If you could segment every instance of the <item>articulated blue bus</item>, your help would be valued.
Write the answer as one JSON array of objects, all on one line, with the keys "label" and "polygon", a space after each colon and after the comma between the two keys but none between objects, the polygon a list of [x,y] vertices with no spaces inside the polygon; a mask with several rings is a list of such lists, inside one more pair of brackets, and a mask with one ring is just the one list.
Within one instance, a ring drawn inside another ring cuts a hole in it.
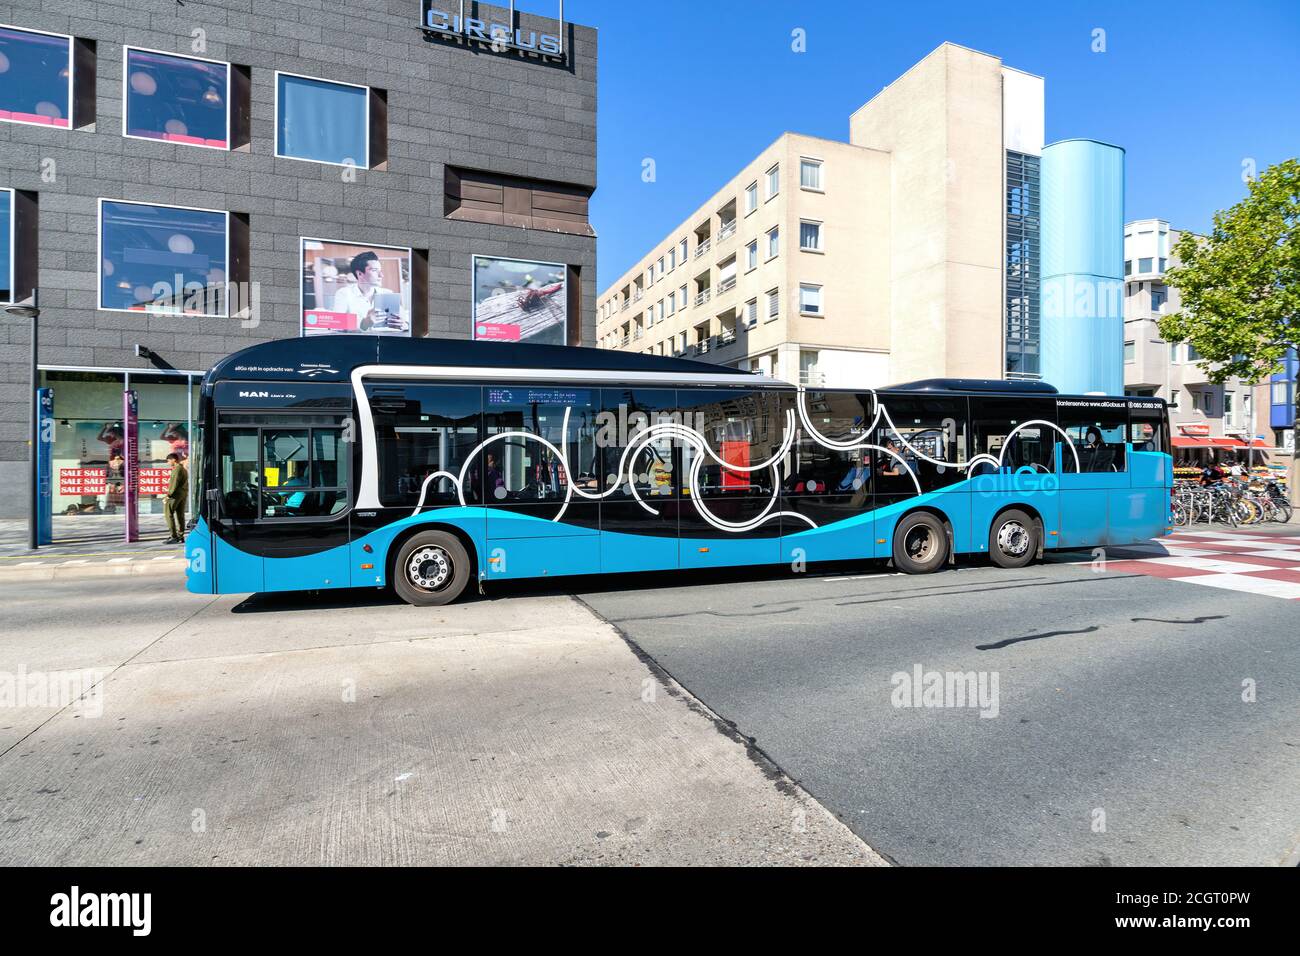
[{"label": "articulated blue bus", "polygon": [[471,582],[583,574],[881,559],[908,573],[933,572],[966,556],[986,555],[1001,567],[1022,567],[1050,550],[1137,542],[1168,533],[1172,476],[1167,409],[1161,399],[1058,394],[1049,384],[1016,381],[932,380],[880,389],[814,389],[707,363],[586,348],[350,335],[267,342],[233,354],[208,371],[201,388],[201,451],[193,471],[202,504],[187,543],[189,590],[210,594],[388,586],[413,605],[440,605],[455,600]]}]

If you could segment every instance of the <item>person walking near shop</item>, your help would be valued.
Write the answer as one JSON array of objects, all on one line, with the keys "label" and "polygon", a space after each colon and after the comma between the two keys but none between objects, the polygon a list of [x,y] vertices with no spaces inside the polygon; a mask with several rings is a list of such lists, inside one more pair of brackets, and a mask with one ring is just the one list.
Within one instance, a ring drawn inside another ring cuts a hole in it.
[{"label": "person walking near shop", "polygon": [[166,460],[172,465],[168,488],[164,503],[164,512],[170,533],[168,543],[181,543],[184,537],[186,503],[188,499],[188,474],[178,454],[173,452],[167,455]]}]

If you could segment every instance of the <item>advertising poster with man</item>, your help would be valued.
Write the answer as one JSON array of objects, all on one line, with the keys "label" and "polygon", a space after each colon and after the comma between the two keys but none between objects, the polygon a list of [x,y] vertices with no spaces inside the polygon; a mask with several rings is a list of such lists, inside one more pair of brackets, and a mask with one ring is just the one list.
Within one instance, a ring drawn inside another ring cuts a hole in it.
[{"label": "advertising poster with man", "polygon": [[473,256],[473,338],[479,340],[517,341],[526,340],[532,343],[567,345],[567,266],[562,264]]},{"label": "advertising poster with man", "polygon": [[337,333],[411,336],[411,250],[407,248],[367,245],[303,238],[301,249],[302,284],[302,335]]}]

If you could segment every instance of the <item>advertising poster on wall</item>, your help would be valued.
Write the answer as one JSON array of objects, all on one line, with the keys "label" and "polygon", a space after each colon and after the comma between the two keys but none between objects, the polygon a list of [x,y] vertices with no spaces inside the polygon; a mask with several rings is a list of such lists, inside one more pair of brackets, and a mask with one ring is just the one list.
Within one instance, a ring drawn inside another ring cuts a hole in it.
[{"label": "advertising poster on wall", "polygon": [[411,336],[411,249],[308,238],[301,239],[302,300],[302,334],[378,334]]},{"label": "advertising poster on wall", "polygon": [[473,256],[473,338],[477,340],[522,341],[538,344],[567,345],[567,266],[563,264]]}]

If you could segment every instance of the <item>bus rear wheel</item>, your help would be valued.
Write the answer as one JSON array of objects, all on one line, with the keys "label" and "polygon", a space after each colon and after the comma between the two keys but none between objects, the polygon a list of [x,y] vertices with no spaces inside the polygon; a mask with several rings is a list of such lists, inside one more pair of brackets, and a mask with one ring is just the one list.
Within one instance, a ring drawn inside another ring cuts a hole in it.
[{"label": "bus rear wheel", "polygon": [[1038,552],[1039,542],[1039,530],[1037,522],[1029,515],[1023,511],[1012,509],[997,515],[990,529],[989,553],[994,563],[1003,568],[1022,568],[1029,564]]},{"label": "bus rear wheel", "polygon": [[934,515],[926,512],[917,512],[903,518],[896,527],[893,543],[893,560],[896,568],[904,573],[917,574],[934,572],[942,567],[948,556],[948,538],[942,521]]},{"label": "bus rear wheel", "polygon": [[398,553],[393,572],[393,585],[398,596],[414,606],[436,606],[450,603],[460,596],[469,580],[470,564],[467,552],[462,543],[454,535],[440,531],[425,531],[415,535],[404,543]]}]

